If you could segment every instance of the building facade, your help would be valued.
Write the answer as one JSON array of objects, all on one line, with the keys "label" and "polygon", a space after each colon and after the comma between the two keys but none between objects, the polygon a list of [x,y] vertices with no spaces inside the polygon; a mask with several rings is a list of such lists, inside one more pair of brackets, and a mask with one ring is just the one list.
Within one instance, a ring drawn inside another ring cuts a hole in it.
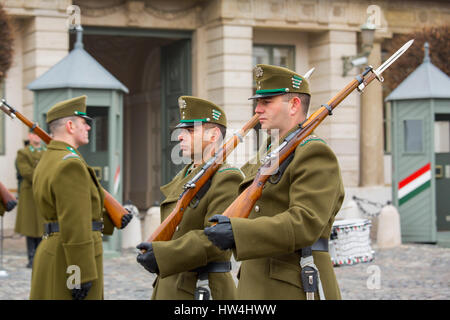
[{"label": "building facade", "polygon": [[[360,69],[354,68],[343,77],[343,56],[356,56],[360,51],[361,26],[369,17],[376,26],[375,38],[368,62],[375,67],[382,63],[382,43],[398,33],[408,33],[420,27],[443,24],[450,19],[450,3],[445,1],[283,0],[88,0],[0,0],[6,11],[12,16],[15,30],[14,61],[3,86],[6,99],[29,118],[33,118],[33,93],[25,87],[66,56],[73,46],[76,37],[69,32],[69,25],[82,24],[84,48],[130,90],[124,99],[122,168],[123,199],[131,201],[144,211],[160,200],[159,186],[170,178],[177,167],[170,163],[170,151],[176,143],[169,130],[178,120],[177,96],[190,94],[213,101],[227,112],[230,134],[239,129],[253,114],[253,102],[248,100],[253,92],[252,70],[256,63],[270,63],[289,67],[302,74],[315,66],[310,82],[312,94],[310,113],[329,100],[352,80]],[[361,96],[355,91],[343,101],[335,112],[318,127],[315,133],[324,138],[338,156],[348,196],[352,194],[366,195],[377,189],[376,199],[385,202],[390,196],[390,157],[384,154],[383,137],[383,96],[380,83],[372,83]],[[0,130],[3,152],[0,156],[0,174],[2,182],[10,189],[16,189],[17,184],[14,163],[17,150],[22,147],[28,130],[20,123],[0,116]],[[242,165],[258,147],[256,132],[232,154],[231,162]],[[14,214],[7,216],[7,226],[13,224]]]}]

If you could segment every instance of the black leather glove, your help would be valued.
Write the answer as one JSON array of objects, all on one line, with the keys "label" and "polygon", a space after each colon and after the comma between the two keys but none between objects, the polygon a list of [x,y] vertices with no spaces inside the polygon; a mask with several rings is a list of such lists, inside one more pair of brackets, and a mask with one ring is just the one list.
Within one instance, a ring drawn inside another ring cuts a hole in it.
[{"label": "black leather glove", "polygon": [[79,289],[74,288],[73,290],[72,288],[72,294],[73,300],[83,300],[88,294],[88,293],[92,286],[92,282],[88,281],[90,282],[83,283],[81,284]]},{"label": "black leather glove", "polygon": [[213,226],[205,228],[204,232],[208,237],[211,242],[222,250],[230,249],[235,247],[235,242],[231,224],[230,220],[228,217],[221,215],[214,215],[208,222],[216,222],[217,224]]},{"label": "black leather glove", "polygon": [[128,208],[124,208],[126,209],[128,213],[123,216],[122,215],[121,224],[121,229],[125,228],[129,223],[133,217],[133,215],[131,211]]},{"label": "black leather glove", "polygon": [[7,202],[6,207],[6,211],[8,212],[12,210],[17,205],[17,201],[15,200],[11,200]]},{"label": "black leather glove", "polygon": [[147,242],[143,242],[136,246],[137,249],[141,250],[145,250],[145,252],[143,253],[139,253],[137,257],[137,262],[142,265],[145,269],[151,273],[159,273],[159,270],[155,255],[153,251],[152,244]]}]

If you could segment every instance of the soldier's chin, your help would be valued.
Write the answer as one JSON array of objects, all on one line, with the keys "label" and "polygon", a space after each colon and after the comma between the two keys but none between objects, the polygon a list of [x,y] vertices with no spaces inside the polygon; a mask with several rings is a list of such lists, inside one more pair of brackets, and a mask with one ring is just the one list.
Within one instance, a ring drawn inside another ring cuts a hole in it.
[{"label": "soldier's chin", "polygon": [[87,137],[85,140],[81,141],[80,146],[81,146],[85,145],[89,143],[89,139]]}]

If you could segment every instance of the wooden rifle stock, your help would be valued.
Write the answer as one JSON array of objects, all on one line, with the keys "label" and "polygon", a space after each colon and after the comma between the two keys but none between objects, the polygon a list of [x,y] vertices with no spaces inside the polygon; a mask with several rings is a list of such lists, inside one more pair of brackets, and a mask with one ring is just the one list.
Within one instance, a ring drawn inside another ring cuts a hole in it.
[{"label": "wooden rifle stock", "polygon": [[[261,196],[263,188],[268,179],[277,172],[278,168],[305,138],[311,134],[314,130],[331,112],[341,102],[361,84],[357,79],[354,79],[334,97],[326,103],[328,105],[323,105],[314,113],[295,131],[286,137],[285,141],[287,141],[285,145],[281,144],[278,153],[273,155],[278,155],[278,159],[269,155],[259,169],[253,181],[233,202],[225,211],[223,215],[230,217],[248,218],[256,202]],[[365,76],[373,69],[369,68],[361,75],[364,85],[366,86],[377,77],[373,72],[365,78]]]},{"label": "wooden rifle stock", "polygon": [[15,196],[9,192],[9,191],[0,181],[0,196],[3,203],[6,209],[6,211],[10,211],[16,206],[17,202],[17,200]]},{"label": "wooden rifle stock", "polygon": [[214,174],[229,155],[248,132],[252,128],[259,122],[259,117],[256,113],[244,126],[241,130],[226,142],[219,150],[214,157],[210,158],[205,164],[200,172],[191,181],[187,183],[184,191],[177,202],[176,206],[165,220],[160,224],[147,241],[147,242],[160,241],[166,241],[171,240],[176,228],[181,221],[185,210],[197,193],[203,186]]},{"label": "wooden rifle stock", "polygon": [[[53,139],[35,123],[32,122],[6,102],[4,98],[0,103],[0,109],[12,118],[16,117],[20,120],[27,126],[47,144]],[[125,214],[129,214],[127,210],[103,188],[105,196],[104,203],[105,208],[115,227],[119,229],[122,227],[122,218]]]}]

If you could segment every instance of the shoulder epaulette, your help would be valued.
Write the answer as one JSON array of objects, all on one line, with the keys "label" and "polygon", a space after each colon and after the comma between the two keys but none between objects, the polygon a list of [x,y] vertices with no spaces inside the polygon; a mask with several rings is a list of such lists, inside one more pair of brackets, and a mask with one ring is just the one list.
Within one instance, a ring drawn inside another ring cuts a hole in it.
[{"label": "shoulder epaulette", "polygon": [[320,141],[326,144],[326,142],[322,139],[314,135],[311,135],[307,137],[301,142],[300,146],[304,146],[306,144],[311,141]]},{"label": "shoulder epaulette", "polygon": [[65,160],[73,158],[80,158],[77,154],[73,153],[70,153],[66,155],[61,159],[64,160]]},{"label": "shoulder epaulette", "polygon": [[221,167],[222,168],[218,170],[218,174],[219,173],[226,171],[232,170],[237,171],[241,173],[244,178],[245,176],[244,174],[239,168],[233,167],[230,165],[226,163],[227,164],[225,164]]}]

